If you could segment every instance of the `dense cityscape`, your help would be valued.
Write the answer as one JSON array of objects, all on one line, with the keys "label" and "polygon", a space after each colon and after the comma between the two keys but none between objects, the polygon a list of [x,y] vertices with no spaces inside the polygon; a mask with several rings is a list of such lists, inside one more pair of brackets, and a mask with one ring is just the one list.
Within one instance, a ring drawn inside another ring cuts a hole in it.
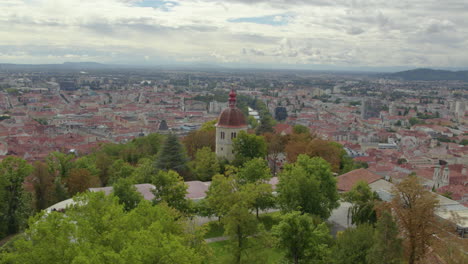
[{"label": "dense cityscape", "polygon": [[[443,192],[452,192],[457,201],[466,204],[468,200],[467,178],[468,148],[466,105],[468,94],[465,83],[457,81],[449,82],[409,81],[384,78],[377,75],[351,74],[337,74],[309,72],[277,72],[169,71],[155,71],[135,70],[134,74],[123,71],[75,70],[61,73],[32,71],[26,72],[15,72],[5,71],[1,73],[0,85],[3,89],[0,95],[2,113],[0,155],[17,155],[29,161],[42,160],[52,151],[74,152],[85,155],[104,142],[121,143],[130,142],[133,138],[154,133],[175,133],[182,136],[201,127],[203,123],[216,119],[221,111],[227,106],[227,93],[233,88],[239,94],[264,103],[272,117],[276,120],[273,127],[276,133],[290,134],[294,125],[304,125],[320,138],[340,142],[352,158],[369,164],[369,169],[387,178],[401,178],[413,171],[427,180],[427,186],[435,186]],[[434,177],[436,169],[451,176],[449,181],[436,183]],[[249,123],[251,129],[255,129],[259,119],[258,109],[250,108],[249,114],[256,120]]]}]

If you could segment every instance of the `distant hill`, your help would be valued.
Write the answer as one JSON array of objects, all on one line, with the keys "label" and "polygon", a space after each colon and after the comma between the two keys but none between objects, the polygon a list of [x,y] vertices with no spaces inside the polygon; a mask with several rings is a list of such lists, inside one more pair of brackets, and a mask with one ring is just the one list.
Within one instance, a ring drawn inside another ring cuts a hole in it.
[{"label": "distant hill", "polygon": [[399,72],[391,74],[386,74],[385,77],[395,79],[401,79],[411,81],[438,81],[449,80],[468,81],[468,71],[455,71],[439,70],[427,69],[423,68],[421,69],[417,69]]},{"label": "distant hill", "polygon": [[61,65],[67,66],[74,67],[105,67],[108,65],[95,62],[65,62]]},{"label": "distant hill", "polygon": [[111,68],[117,66],[111,65],[103,64],[95,62],[65,62],[61,64],[15,64],[3,63],[5,64],[0,63],[0,70],[57,70],[70,70],[93,69],[106,69]]}]

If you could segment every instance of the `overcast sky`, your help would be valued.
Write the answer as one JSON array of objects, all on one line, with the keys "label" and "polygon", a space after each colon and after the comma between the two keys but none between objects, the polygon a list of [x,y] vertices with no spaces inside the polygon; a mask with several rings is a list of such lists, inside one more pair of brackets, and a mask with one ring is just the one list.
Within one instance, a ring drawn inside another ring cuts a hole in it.
[{"label": "overcast sky", "polygon": [[288,67],[311,68],[321,65],[338,68],[404,66],[409,67],[468,67],[468,0],[236,0],[173,0],[169,1],[153,0],[0,0],[0,63],[60,63],[66,61],[94,61],[104,63],[141,64],[201,63],[206,64],[263,67]]}]

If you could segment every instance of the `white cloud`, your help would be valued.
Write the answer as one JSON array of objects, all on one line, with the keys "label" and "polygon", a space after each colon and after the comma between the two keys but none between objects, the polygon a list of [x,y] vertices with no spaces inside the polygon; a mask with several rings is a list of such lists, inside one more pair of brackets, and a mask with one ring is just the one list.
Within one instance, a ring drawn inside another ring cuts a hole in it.
[{"label": "white cloud", "polygon": [[[468,6],[459,0],[440,1],[436,0],[391,1],[377,0],[336,1],[314,0],[235,1],[191,0],[160,1],[165,8],[156,8],[137,5],[142,1],[128,0],[24,0],[1,0],[0,7],[0,62],[57,62],[83,59],[111,63],[138,63],[138,58],[143,62],[198,61],[202,62],[256,64],[322,64],[342,66],[468,66],[468,54],[464,51],[468,43],[468,22],[465,15],[468,10]],[[277,25],[250,23],[230,23],[233,18],[272,17],[274,22],[282,22]],[[285,16],[277,14],[295,14]]]}]

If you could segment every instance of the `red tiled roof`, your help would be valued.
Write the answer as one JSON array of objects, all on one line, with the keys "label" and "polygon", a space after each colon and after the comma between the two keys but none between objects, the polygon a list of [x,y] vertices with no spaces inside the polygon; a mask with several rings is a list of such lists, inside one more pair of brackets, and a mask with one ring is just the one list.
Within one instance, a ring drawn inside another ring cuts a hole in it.
[{"label": "red tiled roof", "polygon": [[464,196],[468,195],[468,186],[460,185],[447,185],[449,186],[445,186],[438,189],[437,192],[441,193],[448,192],[452,193],[452,197],[454,200],[461,201],[464,197]]},{"label": "red tiled roof", "polygon": [[418,177],[424,178],[430,180],[434,179],[433,178],[434,172],[434,168],[430,167],[432,168],[421,168],[414,171]]},{"label": "red tiled roof", "polygon": [[245,118],[241,110],[236,107],[230,107],[223,110],[218,119],[218,124],[217,122],[216,126],[225,127],[246,127],[247,125]]},{"label": "red tiled roof", "polygon": [[369,170],[361,168],[344,174],[338,177],[337,178],[337,187],[339,191],[346,191],[344,192],[351,190],[354,185],[359,181],[364,181],[368,183],[369,184],[374,182],[382,178],[381,176],[371,172]]},{"label": "red tiled roof", "polygon": [[287,124],[282,124],[280,123],[275,126],[274,127],[275,132],[278,134],[282,133],[283,131],[286,134],[291,134],[292,132],[292,126],[291,126]]}]

